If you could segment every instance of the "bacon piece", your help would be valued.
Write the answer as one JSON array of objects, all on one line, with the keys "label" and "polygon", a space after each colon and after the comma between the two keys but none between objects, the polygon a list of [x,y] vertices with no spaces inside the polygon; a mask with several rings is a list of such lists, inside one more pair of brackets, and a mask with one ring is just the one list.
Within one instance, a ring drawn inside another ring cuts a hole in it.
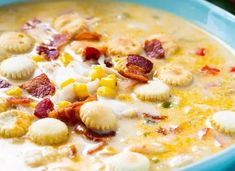
[{"label": "bacon piece", "polygon": [[157,132],[165,136],[168,135],[168,130],[165,128],[159,127],[157,130]]},{"label": "bacon piece", "polygon": [[44,73],[28,81],[19,86],[23,89],[27,91],[27,92],[33,96],[40,98],[42,98],[49,95],[53,95],[55,92],[56,91],[54,86],[50,81],[46,74],[44,74]]},{"label": "bacon piece", "polygon": [[34,115],[38,117],[39,118],[45,118],[49,116],[47,115],[51,112],[50,111],[54,110],[54,105],[50,99],[48,98],[47,98],[43,100],[37,104],[35,108]]},{"label": "bacon piece", "polygon": [[161,127],[160,126],[157,130],[157,132],[163,135],[166,135],[174,133],[178,133],[182,131],[182,127],[178,126],[173,126],[175,125],[168,127],[165,128]]},{"label": "bacon piece", "polygon": [[131,63],[128,67],[127,65],[127,70],[123,71],[122,70],[118,71],[120,74],[127,78],[129,78],[143,83],[147,83],[148,81],[148,80],[147,76],[144,75],[144,71],[145,73],[144,69],[132,64]]},{"label": "bacon piece", "polygon": [[46,60],[54,60],[58,59],[58,58],[60,54],[58,49],[54,47],[46,45],[47,44],[41,44],[41,45],[36,48],[38,49],[36,49],[38,54],[43,56]]},{"label": "bacon piece", "polygon": [[81,33],[77,35],[76,35],[74,39],[77,40],[82,41],[86,40],[87,41],[99,41],[101,37],[101,35],[95,32],[83,32]]},{"label": "bacon piece", "polygon": [[156,39],[152,39],[154,40],[149,40],[145,41],[144,49],[146,54],[147,54],[147,56],[151,58],[162,59],[165,57],[165,50],[164,50],[160,41]]},{"label": "bacon piece", "polygon": [[77,152],[77,148],[76,148],[75,144],[71,144],[69,147],[72,153],[73,158],[75,155],[76,157]]},{"label": "bacon piece", "polygon": [[20,105],[27,106],[32,102],[32,99],[24,97],[10,97],[6,99],[8,103],[14,106]]},{"label": "bacon piece", "polygon": [[128,55],[128,57],[127,62],[128,60],[127,66],[131,64],[132,64],[144,69],[145,73],[147,73],[151,72],[151,71],[153,67],[153,63],[149,60],[146,58],[139,55],[130,54],[132,55]]},{"label": "bacon piece", "polygon": [[99,151],[100,151],[108,144],[105,142],[100,142],[97,146],[93,148],[88,150],[87,153],[88,155],[92,155],[98,152]]},{"label": "bacon piece", "polygon": [[79,120],[80,119],[76,117],[76,112],[79,112],[81,106],[86,103],[90,101],[98,100],[97,99],[97,97],[93,96],[89,96],[88,98],[82,101],[79,101],[75,102],[69,106],[62,109],[59,109],[51,111],[48,116],[52,118],[55,118],[67,123],[74,124],[76,124]]},{"label": "bacon piece", "polygon": [[196,51],[196,55],[201,56],[205,56],[206,54],[206,49],[205,48],[201,48]]},{"label": "bacon piece", "polygon": [[0,88],[7,88],[11,86],[11,84],[4,80],[0,79]]},{"label": "bacon piece", "polygon": [[51,111],[48,116],[52,118],[55,118],[67,123],[74,124],[78,122],[78,120],[76,116],[76,111],[75,111],[76,109],[71,106],[67,107],[62,109],[56,110]]},{"label": "bacon piece", "polygon": [[35,18],[31,20],[30,20],[27,22],[22,26],[22,30],[25,31],[29,30],[34,29],[38,26],[37,25],[41,23],[41,20],[40,20],[36,18]]},{"label": "bacon piece", "polygon": [[201,72],[208,74],[214,75],[218,75],[220,71],[219,69],[211,67],[207,65],[205,66],[202,68],[201,67]]},{"label": "bacon piece", "polygon": [[108,56],[107,53],[108,48],[105,46],[103,46],[99,48],[100,53],[106,57]]},{"label": "bacon piece", "polygon": [[148,78],[147,77],[143,75],[139,75],[128,71],[119,71],[119,73],[125,77],[138,81],[143,83],[147,83],[148,82]]},{"label": "bacon piece", "polygon": [[41,45],[37,47],[37,52],[38,54],[43,56],[46,60],[57,60],[60,54],[59,48],[60,49],[70,42],[72,36],[68,34],[55,34],[49,44],[42,43]]},{"label": "bacon piece", "polygon": [[153,115],[145,113],[143,115],[144,118],[157,121],[162,120],[164,120],[168,118],[168,116],[162,115]]},{"label": "bacon piece", "polygon": [[93,47],[86,47],[84,50],[83,55],[85,58],[85,60],[98,60],[101,55],[100,51],[97,49]]},{"label": "bacon piece", "polygon": [[53,36],[53,38],[50,43],[49,46],[53,47],[57,49],[60,49],[61,48],[70,42],[71,38],[71,35],[67,34],[57,34]]},{"label": "bacon piece", "polygon": [[106,139],[116,135],[116,132],[115,131],[111,131],[103,133],[100,132],[100,133],[92,131],[92,130],[87,128],[84,124],[80,122],[77,126],[76,125],[75,132],[76,132],[83,135],[88,139],[95,142],[101,142],[106,140]]}]

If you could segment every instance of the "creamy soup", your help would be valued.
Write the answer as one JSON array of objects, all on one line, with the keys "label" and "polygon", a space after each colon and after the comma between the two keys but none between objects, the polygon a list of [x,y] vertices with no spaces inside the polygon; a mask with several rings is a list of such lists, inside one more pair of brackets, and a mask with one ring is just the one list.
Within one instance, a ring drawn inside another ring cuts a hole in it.
[{"label": "creamy soup", "polygon": [[133,4],[105,1],[71,1],[41,1],[31,3],[24,3],[0,7],[0,112],[0,156],[1,170],[22,171],[96,171],[162,171],[176,169],[200,160],[221,151],[235,143],[234,111],[235,89],[234,75],[235,71],[234,53],[227,46],[211,35],[197,27],[181,19],[166,12]]}]

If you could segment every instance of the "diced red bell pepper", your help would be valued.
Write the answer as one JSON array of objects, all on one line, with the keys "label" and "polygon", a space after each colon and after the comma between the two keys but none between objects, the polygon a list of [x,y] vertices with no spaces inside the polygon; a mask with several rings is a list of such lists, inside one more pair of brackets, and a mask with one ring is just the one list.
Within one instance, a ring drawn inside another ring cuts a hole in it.
[{"label": "diced red bell pepper", "polygon": [[202,72],[213,75],[218,75],[220,71],[219,69],[211,67],[207,65],[205,66],[202,68],[201,67],[201,72]]},{"label": "diced red bell pepper", "polygon": [[235,72],[235,67],[231,67],[230,70],[230,72]]},{"label": "diced red bell pepper", "polygon": [[196,51],[196,55],[201,56],[205,56],[206,54],[206,49],[205,48],[201,48]]}]

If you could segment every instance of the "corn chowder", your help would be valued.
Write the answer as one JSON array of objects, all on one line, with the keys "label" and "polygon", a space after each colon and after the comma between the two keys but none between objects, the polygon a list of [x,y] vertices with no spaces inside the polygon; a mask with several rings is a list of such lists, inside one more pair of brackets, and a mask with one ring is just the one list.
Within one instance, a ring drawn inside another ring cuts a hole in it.
[{"label": "corn chowder", "polygon": [[235,70],[234,53],[221,42],[199,28],[177,17],[162,11],[131,4],[106,1],[59,1],[55,0],[4,6],[0,8],[0,141],[1,152],[0,156],[1,170],[22,171],[96,171],[165,171],[179,168],[221,151],[234,143],[235,123],[234,103],[235,85],[234,76]]}]

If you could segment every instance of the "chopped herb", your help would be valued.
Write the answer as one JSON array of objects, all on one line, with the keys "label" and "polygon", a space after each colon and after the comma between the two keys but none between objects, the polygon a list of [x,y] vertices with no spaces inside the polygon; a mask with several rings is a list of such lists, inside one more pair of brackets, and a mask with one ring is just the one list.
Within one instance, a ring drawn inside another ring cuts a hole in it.
[{"label": "chopped herb", "polygon": [[170,102],[166,101],[168,102],[163,102],[162,105],[163,108],[170,108],[172,106],[171,102]]},{"label": "chopped herb", "polygon": [[146,121],[145,119],[145,123],[148,124],[155,124],[157,122],[152,120],[147,119]]},{"label": "chopped herb", "polygon": [[151,161],[155,163],[155,164],[160,162],[160,158],[159,160],[157,157],[153,157],[152,156]]},{"label": "chopped herb", "polygon": [[117,19],[120,20],[131,18],[131,15],[129,13],[125,12],[123,13],[122,13],[118,15],[117,14]]},{"label": "chopped herb", "polygon": [[154,15],[153,17],[154,19],[158,19],[161,18],[157,15]]},{"label": "chopped herb", "polygon": [[151,134],[149,133],[151,132],[144,132],[143,136],[145,137]]}]

